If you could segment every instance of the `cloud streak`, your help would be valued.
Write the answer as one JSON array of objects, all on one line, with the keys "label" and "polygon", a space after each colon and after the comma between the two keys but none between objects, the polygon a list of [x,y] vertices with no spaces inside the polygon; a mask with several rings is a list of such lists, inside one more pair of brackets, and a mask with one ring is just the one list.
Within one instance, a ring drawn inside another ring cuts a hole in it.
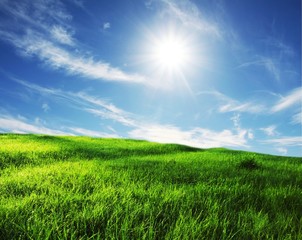
[{"label": "cloud streak", "polygon": [[148,124],[144,124],[134,129],[129,132],[129,136],[133,138],[139,139],[143,139],[156,142],[167,143],[177,143],[200,148],[223,147],[247,147],[247,132],[242,132],[235,134],[229,130],[224,130],[220,132],[213,131],[208,129],[198,128],[194,128],[190,130],[185,131],[175,126],[171,125]]},{"label": "cloud streak", "polygon": [[286,146],[291,147],[298,146],[302,146],[302,137],[300,136],[288,137],[290,136],[285,136],[283,137],[272,139],[260,141],[267,144],[277,144],[279,146]]},{"label": "cloud streak", "polygon": [[184,25],[200,32],[203,33],[213,36],[217,38],[221,38],[222,36],[222,32],[220,28],[215,24],[209,21],[202,17],[202,15],[200,11],[195,4],[189,1],[182,0],[178,1],[166,0],[161,0],[162,4],[163,2],[167,8],[168,12],[175,18],[176,18]]},{"label": "cloud streak", "polygon": [[51,135],[72,135],[71,133],[59,130],[48,128],[44,126],[39,125],[26,122],[25,119],[18,119],[8,115],[0,115],[0,131],[3,132],[24,133],[48,134]]},{"label": "cloud streak", "polygon": [[[102,99],[91,96],[84,92],[72,93],[74,92],[67,92],[57,89],[51,89],[43,87],[20,80],[14,80],[24,86],[31,92],[45,96],[54,101],[59,100],[61,104],[71,104],[72,107],[93,115],[102,119],[110,120],[120,124],[123,126],[128,128],[128,136],[132,138],[142,139],[166,143],[177,143],[197,147],[207,148],[210,147],[248,147],[248,140],[252,139],[251,132],[238,126],[237,126],[235,134],[233,131],[226,129],[219,132],[203,128],[193,128],[189,130],[185,130],[173,125],[164,125],[144,120],[135,115],[117,107],[111,103],[106,102]],[[111,134],[97,132],[88,130],[84,130],[80,128],[72,127],[74,128],[67,128],[76,134],[95,136],[107,136],[111,137]],[[118,137],[115,133],[114,137]]]},{"label": "cloud streak", "polygon": [[280,71],[275,60],[275,59],[269,57],[260,56],[257,60],[243,63],[236,68],[243,68],[253,66],[258,66],[262,67],[267,70],[267,72],[271,74],[274,78],[276,81],[280,82]]},{"label": "cloud streak", "polygon": [[295,105],[300,103],[300,107],[302,103],[302,86],[291,91],[287,96],[283,97],[272,107],[271,112],[274,113],[287,109]]},{"label": "cloud streak", "polygon": [[301,124],[302,126],[302,111],[298,113],[297,113],[294,115],[293,115],[291,123],[294,124]]},{"label": "cloud streak", "polygon": [[265,128],[260,128],[260,130],[261,130],[268,136],[275,136],[280,134],[276,131],[277,126],[276,128],[276,125],[272,125],[270,126],[269,126]]},{"label": "cloud streak", "polygon": [[93,137],[108,138],[120,138],[120,136],[116,134],[112,134],[96,131],[94,131],[82,128],[76,127],[70,127],[68,129],[77,135],[89,136]]},{"label": "cloud streak", "polygon": [[[71,75],[78,75],[90,79],[144,84],[149,86],[153,85],[144,76],[134,73],[127,73],[116,67],[112,67],[109,63],[96,60],[92,57],[88,57],[80,52],[75,55],[75,49],[66,48],[63,46],[73,47],[77,48],[76,42],[72,37],[74,30],[69,24],[72,18],[64,9],[64,5],[60,1],[46,0],[44,1],[39,0],[35,1],[25,1],[18,5],[15,1],[1,1],[0,6],[3,7],[3,11],[8,15],[8,19],[13,19],[9,25],[0,24],[0,38],[14,46],[23,56],[32,57],[36,58],[54,70],[62,70]],[[28,9],[32,10],[34,14],[29,14]]]},{"label": "cloud streak", "polygon": [[70,33],[65,29],[61,26],[59,26],[55,25],[50,31],[53,38],[59,42],[59,43],[68,45],[73,46],[75,45],[74,39],[72,38],[72,34]]},{"label": "cloud streak", "polygon": [[219,104],[218,111],[222,113],[231,112],[237,112],[248,113],[257,114],[265,112],[266,108],[264,105],[256,103],[257,102],[251,101],[241,102],[230,97],[218,91],[203,91],[198,93],[198,95],[209,95],[214,97],[218,100]]}]

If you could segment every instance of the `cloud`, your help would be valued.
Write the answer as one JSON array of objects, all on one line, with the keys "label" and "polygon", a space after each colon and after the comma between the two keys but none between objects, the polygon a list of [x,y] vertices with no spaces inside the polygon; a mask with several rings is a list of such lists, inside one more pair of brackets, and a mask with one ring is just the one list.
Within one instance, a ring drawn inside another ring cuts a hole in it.
[{"label": "cloud", "polygon": [[[152,86],[152,81],[148,81],[145,76],[134,73],[127,73],[116,67],[112,67],[109,63],[99,60],[95,60],[91,55],[90,57],[85,54],[81,54],[81,49],[75,53],[78,48],[72,35],[75,31],[69,24],[72,18],[66,11],[62,2],[50,0],[40,0],[32,1],[26,0],[19,4],[15,1],[0,1],[0,8],[3,7],[2,11],[6,12],[6,18],[7,24],[0,24],[0,38],[12,45],[19,51],[22,56],[37,58],[47,66],[55,70],[62,70],[71,75],[78,75],[90,79],[125,82],[130,83],[140,83],[148,86]],[[65,44],[69,47],[73,47],[75,49],[65,48]]]},{"label": "cloud", "polygon": [[9,31],[21,32],[29,28],[30,28],[45,34],[49,32],[49,29],[51,29],[52,25],[58,25],[67,26],[70,21],[72,20],[72,16],[65,10],[64,6],[61,1],[47,0],[38,0],[34,1],[28,0],[23,0],[22,2],[15,0],[2,0],[0,3],[0,11],[4,13],[8,18],[2,20],[7,24],[0,25],[2,29],[3,28]]},{"label": "cloud", "polygon": [[[302,98],[302,86],[294,89],[290,92],[284,97],[279,94],[269,92],[269,94],[280,99],[271,106],[267,106],[262,103],[258,103],[259,99],[256,101],[252,100],[244,101],[239,101],[232,98],[218,91],[201,91],[196,95],[209,95],[215,98],[219,102],[219,106],[217,108],[219,112],[223,113],[230,112],[240,113],[263,114],[270,114],[278,112],[300,104],[299,112],[294,115],[291,122],[293,124],[301,124],[302,118],[301,114]],[[268,102],[266,100],[261,102]]]},{"label": "cloud", "polygon": [[302,126],[302,111],[298,113],[293,116],[292,115],[292,119],[291,123],[294,124],[301,124]]},{"label": "cloud", "polygon": [[218,111],[222,113],[229,112],[235,112],[248,113],[257,114],[265,112],[266,108],[265,106],[254,101],[241,102],[232,98],[229,97],[222,93],[218,91],[203,91],[198,93],[198,95],[210,95],[214,97],[220,102],[220,106],[218,107]]},{"label": "cloud", "polygon": [[111,138],[120,138],[120,136],[116,134],[102,132],[90,130],[82,128],[76,127],[61,127],[61,129],[65,129],[69,131],[58,130],[46,127],[46,123],[38,117],[35,118],[33,123],[28,122],[28,120],[22,116],[19,116],[16,118],[9,115],[0,115],[0,132],[21,133],[19,134],[32,133],[36,134],[57,135],[82,135],[94,137]]},{"label": "cloud", "polygon": [[106,30],[111,28],[111,26],[110,22],[106,22],[104,23],[103,24],[103,30]]},{"label": "cloud", "polygon": [[121,124],[128,127],[132,127],[137,125],[136,121],[126,116],[126,113],[122,114],[120,111],[120,113],[116,113],[111,111],[101,110],[97,109],[87,108],[85,111],[101,118],[106,119],[112,120]]},{"label": "cloud", "polygon": [[253,66],[260,66],[267,70],[274,78],[276,80],[279,82],[280,80],[280,71],[278,67],[277,66],[276,60],[273,58],[261,56],[259,56],[258,55],[257,60],[243,63],[236,68],[241,68]]},{"label": "cloud", "polygon": [[202,148],[221,147],[247,147],[246,132],[240,132],[239,134],[235,134],[228,130],[224,130],[220,132],[213,131],[208,129],[198,128],[194,128],[190,130],[185,131],[175,126],[171,125],[147,124],[143,124],[132,130],[128,133],[130,137],[138,139],[143,139],[156,142],[167,143],[175,143],[182,144],[190,146]]},{"label": "cloud", "polygon": [[302,137],[300,136],[296,136],[290,137],[287,136],[283,137],[272,139],[260,141],[267,144],[276,144],[280,146],[302,146]]},{"label": "cloud", "polygon": [[234,126],[236,129],[240,129],[240,114],[234,114],[232,118],[231,116],[231,120],[233,121]]},{"label": "cloud", "polygon": [[232,101],[220,107],[219,110],[221,112],[238,112],[255,113],[259,113],[263,112],[264,108],[262,105],[256,105],[251,102],[243,103],[241,103],[237,101]]},{"label": "cloud", "polygon": [[269,126],[265,128],[260,128],[260,130],[261,130],[268,136],[275,136],[280,134],[276,131],[277,126],[276,128],[276,125],[272,125],[270,126]]},{"label": "cloud", "polygon": [[248,139],[253,140],[254,138],[254,134],[252,130],[250,128],[247,133]]},{"label": "cloud", "polygon": [[76,127],[71,127],[67,129],[69,129],[77,135],[81,135],[94,137],[107,138],[120,138],[120,136],[116,134],[110,134],[102,132],[89,130],[87,129]]},{"label": "cloud", "polygon": [[275,49],[279,51],[279,54],[280,58],[287,57],[293,57],[295,54],[295,52],[292,47],[286,44],[281,40],[277,38],[271,37],[269,37],[262,41],[265,43],[269,46],[274,48],[275,51]]},{"label": "cloud", "polygon": [[60,43],[68,45],[73,46],[75,45],[74,41],[72,37],[72,34],[70,33],[65,29],[61,26],[56,26],[58,25],[54,26],[53,26],[50,32],[53,38],[59,42]]},{"label": "cloud", "polygon": [[[129,74],[122,71],[117,68],[110,67],[110,64],[99,61],[95,61],[94,59],[76,55],[58,46],[53,43],[38,36],[31,32],[22,38],[20,38],[13,34],[6,34],[8,40],[24,55],[30,57],[36,57],[42,61],[50,67],[54,69],[60,69],[65,70],[68,74],[75,75],[79,75],[86,78],[93,79],[111,81],[118,81],[125,82],[140,83],[148,85],[146,78],[140,75],[136,74]],[[1,31],[0,36],[1,38]]]},{"label": "cloud", "polygon": [[42,108],[44,112],[48,112],[50,109],[49,105],[47,103],[43,103],[42,106]]},{"label": "cloud", "polygon": [[287,149],[283,147],[278,147],[280,148],[276,148],[277,151],[283,155],[286,155],[288,151]]},{"label": "cloud", "polygon": [[51,129],[43,126],[42,127],[40,121],[34,123],[29,123],[24,119],[16,118],[6,115],[0,115],[0,131],[3,132],[24,133],[48,134],[51,135],[71,135],[70,133],[58,130]]},{"label": "cloud", "polygon": [[283,97],[272,107],[271,112],[273,113],[281,111],[286,109],[296,104],[302,103],[302,86],[291,91],[287,96]]},{"label": "cloud", "polygon": [[202,33],[204,33],[217,38],[221,38],[222,36],[222,32],[218,25],[204,18],[197,6],[193,3],[189,1],[185,0],[174,1],[172,0],[161,0],[162,3],[167,7],[168,13],[172,16],[177,19],[184,25],[198,31]]},{"label": "cloud", "polygon": [[[201,128],[195,128],[185,131],[173,125],[163,125],[155,123],[151,123],[117,107],[111,103],[109,103],[102,99],[89,95],[84,92],[72,93],[74,92],[65,92],[59,89],[52,89],[43,87],[20,80],[14,80],[24,86],[30,91],[36,94],[47,96],[53,101],[58,101],[63,105],[62,101],[80,110],[101,118],[111,120],[120,124],[130,129],[128,132],[129,137],[144,139],[152,141],[177,143],[191,146],[207,148],[208,147],[228,147],[248,147],[247,140],[253,138],[251,130],[241,129],[236,129],[236,133],[226,129],[219,132]],[[110,136],[112,135],[83,129],[76,127],[69,127],[68,129],[76,134],[98,136]],[[118,137],[115,133],[114,136]]]},{"label": "cloud", "polygon": [[129,113],[117,107],[113,104],[108,102],[103,99],[92,96],[84,92],[67,92],[60,89],[47,88],[21,80],[17,79],[11,79],[24,86],[33,93],[45,96],[49,98],[49,100],[56,101],[62,104],[64,101],[64,104],[70,105],[75,108],[105,119],[109,119],[120,123],[126,126],[135,126],[136,124],[131,113]]}]

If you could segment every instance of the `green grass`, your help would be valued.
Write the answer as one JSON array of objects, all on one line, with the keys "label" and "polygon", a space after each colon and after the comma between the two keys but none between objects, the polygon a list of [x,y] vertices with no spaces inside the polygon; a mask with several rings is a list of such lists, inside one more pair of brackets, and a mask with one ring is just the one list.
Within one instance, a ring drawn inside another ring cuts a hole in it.
[{"label": "green grass", "polygon": [[302,239],[302,158],[280,157],[240,151],[233,151],[221,148],[204,150],[179,145],[150,143],[151,142],[119,139],[97,139],[85,137],[61,137],[33,135],[0,134],[0,239],[168,239]]}]

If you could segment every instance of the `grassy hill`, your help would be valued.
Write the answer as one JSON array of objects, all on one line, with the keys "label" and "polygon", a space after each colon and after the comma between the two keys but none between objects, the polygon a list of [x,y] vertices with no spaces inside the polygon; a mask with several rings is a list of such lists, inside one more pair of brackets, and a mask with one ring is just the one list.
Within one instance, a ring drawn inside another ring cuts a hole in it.
[{"label": "grassy hill", "polygon": [[151,142],[119,139],[99,139],[84,137],[61,137],[33,135],[0,134],[0,239],[168,239],[302,239],[302,158],[281,157],[223,149],[212,149],[204,150],[179,145],[150,143]]}]

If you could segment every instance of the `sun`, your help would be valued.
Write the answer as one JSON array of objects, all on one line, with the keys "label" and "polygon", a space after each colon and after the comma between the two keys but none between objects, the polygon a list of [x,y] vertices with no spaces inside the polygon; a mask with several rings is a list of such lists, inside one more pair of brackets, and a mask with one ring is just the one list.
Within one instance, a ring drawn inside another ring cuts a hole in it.
[{"label": "sun", "polygon": [[188,89],[191,93],[190,85],[190,81],[193,81],[200,57],[199,45],[196,40],[195,34],[184,29],[180,28],[179,29],[175,26],[167,25],[156,30],[148,31],[146,33],[138,60],[138,62],[144,64],[141,69],[145,71],[145,75],[148,76],[148,83],[156,89],[166,89],[170,90],[175,89]]},{"label": "sun", "polygon": [[153,45],[152,54],[152,60],[157,66],[163,70],[167,70],[171,71],[182,70],[186,68],[190,61],[191,53],[189,45],[185,38],[174,34],[170,34],[157,39],[156,40]]}]

